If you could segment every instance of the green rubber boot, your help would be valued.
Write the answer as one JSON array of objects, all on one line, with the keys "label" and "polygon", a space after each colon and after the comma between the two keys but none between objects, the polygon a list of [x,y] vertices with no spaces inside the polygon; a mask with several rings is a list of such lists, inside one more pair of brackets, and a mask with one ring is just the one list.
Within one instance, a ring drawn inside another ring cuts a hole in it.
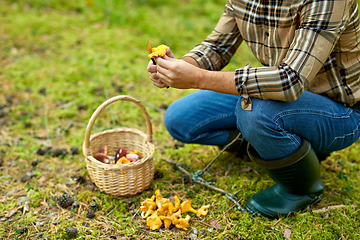
[{"label": "green rubber boot", "polygon": [[314,204],[320,201],[321,195],[323,190],[323,186],[320,175],[320,165],[317,157],[307,140],[303,140],[301,147],[294,153],[282,159],[267,161],[261,159],[256,151],[248,144],[248,153],[251,160],[266,169],[269,175],[276,183],[275,185],[257,193],[250,198],[245,207],[249,213],[258,213],[262,216],[272,219],[278,218],[278,217],[290,215],[304,208],[310,204]]}]

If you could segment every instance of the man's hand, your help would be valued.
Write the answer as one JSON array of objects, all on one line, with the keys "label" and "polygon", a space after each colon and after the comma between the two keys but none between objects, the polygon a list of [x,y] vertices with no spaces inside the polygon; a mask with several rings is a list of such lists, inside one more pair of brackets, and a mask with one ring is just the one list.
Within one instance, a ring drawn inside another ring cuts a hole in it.
[{"label": "man's hand", "polygon": [[203,70],[183,60],[178,60],[174,58],[171,58],[166,55],[162,58],[157,59],[157,72],[156,77],[164,84],[175,88],[182,89],[199,88],[199,83],[202,78]]},{"label": "man's hand", "polygon": [[[154,86],[161,88],[164,88],[170,86],[168,85],[163,83],[159,78],[157,72],[157,65],[154,65],[152,60],[150,60],[147,67],[147,71],[149,72],[149,76],[152,81]],[[166,56],[169,58],[175,59],[175,57],[173,53],[171,52],[170,48],[167,48],[166,52]],[[157,59],[154,60],[157,61]]]}]

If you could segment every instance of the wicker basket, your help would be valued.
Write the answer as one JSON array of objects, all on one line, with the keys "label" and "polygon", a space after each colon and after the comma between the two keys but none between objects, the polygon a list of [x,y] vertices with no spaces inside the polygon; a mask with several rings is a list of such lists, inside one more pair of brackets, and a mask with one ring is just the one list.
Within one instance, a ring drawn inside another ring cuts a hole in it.
[{"label": "wicker basket", "polygon": [[[148,188],[153,179],[154,171],[154,147],[152,137],[152,125],[148,114],[145,108],[138,100],[126,95],[120,95],[107,100],[98,107],[91,117],[87,126],[83,147],[83,153],[85,157],[87,169],[91,179],[100,190],[110,195],[117,196],[132,196]],[[96,119],[102,111],[110,104],[121,100],[134,102],[142,111],[146,120],[147,134],[136,129],[122,127],[120,128],[103,131],[90,136],[92,128]],[[142,156],[140,160],[126,164],[119,165],[111,164],[105,164],[95,159],[92,155],[103,145],[106,145],[108,149],[108,154],[114,156],[119,147],[126,149],[128,151],[132,151],[136,150],[140,152]]]}]

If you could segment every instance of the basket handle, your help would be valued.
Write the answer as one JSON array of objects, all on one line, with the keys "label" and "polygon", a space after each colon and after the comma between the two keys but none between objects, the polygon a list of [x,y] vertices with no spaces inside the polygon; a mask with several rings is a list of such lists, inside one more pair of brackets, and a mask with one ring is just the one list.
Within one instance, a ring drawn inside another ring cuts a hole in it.
[{"label": "basket handle", "polygon": [[138,105],[138,106],[142,111],[144,115],[146,121],[147,129],[147,135],[148,139],[146,140],[151,143],[153,142],[152,135],[152,126],[149,115],[148,114],[145,108],[141,103],[140,101],[132,97],[125,95],[119,95],[109,99],[100,105],[95,111],[92,115],[89,121],[87,126],[86,131],[84,142],[84,146],[86,150],[86,156],[90,145],[90,139],[91,131],[95,122],[96,119],[103,110],[109,105],[117,101],[123,100],[125,101],[129,101],[133,102]]}]

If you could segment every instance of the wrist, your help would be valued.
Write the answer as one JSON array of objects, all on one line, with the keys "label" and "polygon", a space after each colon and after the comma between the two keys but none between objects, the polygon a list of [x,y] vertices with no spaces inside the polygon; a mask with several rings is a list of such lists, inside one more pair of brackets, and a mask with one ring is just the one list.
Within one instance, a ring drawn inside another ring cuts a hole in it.
[{"label": "wrist", "polygon": [[207,87],[210,77],[211,71],[210,71],[203,69],[199,69],[197,78],[196,79],[197,84],[196,88],[198,89],[202,89],[203,90],[207,89]]}]

